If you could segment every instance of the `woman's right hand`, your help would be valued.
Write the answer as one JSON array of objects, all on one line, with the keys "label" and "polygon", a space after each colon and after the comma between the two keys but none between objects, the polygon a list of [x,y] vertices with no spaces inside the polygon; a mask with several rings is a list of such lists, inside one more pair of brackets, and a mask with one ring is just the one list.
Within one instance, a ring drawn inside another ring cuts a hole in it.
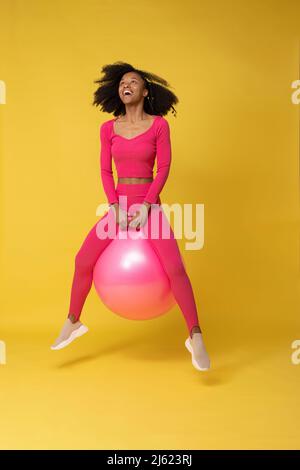
[{"label": "woman's right hand", "polygon": [[119,224],[120,228],[125,230],[127,228],[128,222],[128,216],[127,212],[123,209],[122,209],[118,203],[114,203],[116,204],[112,204],[111,207],[113,210],[115,216],[116,222],[117,223]]}]

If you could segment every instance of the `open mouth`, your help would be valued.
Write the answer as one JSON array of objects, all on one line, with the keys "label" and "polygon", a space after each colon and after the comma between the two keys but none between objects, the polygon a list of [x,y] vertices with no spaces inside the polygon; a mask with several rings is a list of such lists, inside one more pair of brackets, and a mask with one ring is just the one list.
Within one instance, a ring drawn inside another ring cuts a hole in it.
[{"label": "open mouth", "polygon": [[123,93],[124,96],[131,96],[133,93],[128,90],[125,90]]}]

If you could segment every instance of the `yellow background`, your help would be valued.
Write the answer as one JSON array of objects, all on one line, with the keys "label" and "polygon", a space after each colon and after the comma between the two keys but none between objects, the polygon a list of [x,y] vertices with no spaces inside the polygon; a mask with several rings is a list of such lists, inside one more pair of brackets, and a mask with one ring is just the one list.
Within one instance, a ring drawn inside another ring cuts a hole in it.
[{"label": "yellow background", "polygon": [[[1,0],[0,77],[7,86],[6,104],[0,105],[1,195],[1,340],[7,344],[7,363],[0,366],[0,448],[166,449],[299,448],[299,387],[300,365],[291,363],[292,342],[300,337],[299,304],[299,106],[291,102],[291,83],[299,77],[299,1],[249,1],[148,0],[123,2],[95,0]],[[178,306],[162,317],[147,322],[133,322],[114,315],[101,302],[92,286],[81,319],[91,331],[61,351],[49,350],[67,315],[75,255],[89,230],[97,222],[96,207],[106,201],[99,174],[99,126],[111,116],[91,105],[102,65],[120,60],[165,77],[180,100],[177,117],[166,115],[171,129],[173,160],[170,176],[161,195],[163,203],[203,203],[205,212],[205,242],[202,251],[185,251],[184,240],[178,240],[196,296],[200,322],[213,367],[208,373],[194,369],[184,343],[188,331]]]}]

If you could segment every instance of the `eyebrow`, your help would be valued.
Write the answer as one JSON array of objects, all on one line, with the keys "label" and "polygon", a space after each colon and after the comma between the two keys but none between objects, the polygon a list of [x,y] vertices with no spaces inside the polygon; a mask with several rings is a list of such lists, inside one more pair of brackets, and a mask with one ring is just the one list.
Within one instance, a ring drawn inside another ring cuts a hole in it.
[{"label": "eyebrow", "polygon": [[[136,77],[131,77],[131,79],[138,80]],[[123,78],[120,83],[125,80]]]}]

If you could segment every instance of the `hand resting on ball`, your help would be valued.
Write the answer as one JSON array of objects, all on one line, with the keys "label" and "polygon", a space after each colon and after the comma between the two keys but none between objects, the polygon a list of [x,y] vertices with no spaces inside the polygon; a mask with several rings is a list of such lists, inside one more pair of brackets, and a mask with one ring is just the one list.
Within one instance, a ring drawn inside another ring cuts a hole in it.
[{"label": "hand resting on ball", "polygon": [[120,205],[116,203],[116,204],[111,205],[111,207],[113,210],[114,215],[116,220],[116,223],[119,224],[120,228],[121,229],[125,230],[127,228],[128,222],[128,215],[126,211],[120,207]]}]

